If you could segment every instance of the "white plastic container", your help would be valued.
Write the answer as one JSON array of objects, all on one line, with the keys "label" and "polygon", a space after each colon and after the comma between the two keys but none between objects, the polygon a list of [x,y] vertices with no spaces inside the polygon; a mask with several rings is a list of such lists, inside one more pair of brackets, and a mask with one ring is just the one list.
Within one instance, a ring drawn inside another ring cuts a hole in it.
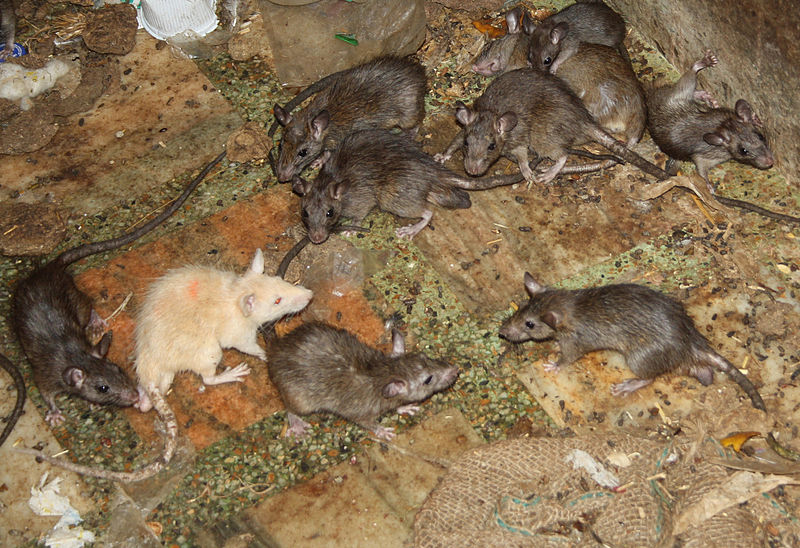
[{"label": "white plastic container", "polygon": [[149,34],[158,39],[163,40],[184,33],[201,37],[213,31],[218,26],[218,20],[215,12],[216,0],[142,0],[138,14],[139,23]]}]

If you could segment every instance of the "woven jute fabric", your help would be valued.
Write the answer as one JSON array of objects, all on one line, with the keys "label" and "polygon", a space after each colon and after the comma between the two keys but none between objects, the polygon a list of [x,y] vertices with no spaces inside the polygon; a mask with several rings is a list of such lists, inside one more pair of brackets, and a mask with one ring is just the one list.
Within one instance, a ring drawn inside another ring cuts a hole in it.
[{"label": "woven jute fabric", "polygon": [[[500,547],[600,546],[645,546],[750,547],[767,545],[766,523],[785,537],[800,542],[800,528],[774,500],[766,498],[728,508],[677,536],[672,533],[675,518],[725,481],[729,473],[725,468],[706,462],[701,452],[695,452],[690,462],[684,462],[685,451],[674,442],[656,441],[619,434],[595,434],[574,438],[540,438],[503,441],[471,451],[453,464],[439,485],[429,496],[415,518],[415,545],[422,548],[465,546]],[[612,482],[590,466],[574,467],[580,456],[614,478]],[[714,447],[705,449],[711,456]]]}]

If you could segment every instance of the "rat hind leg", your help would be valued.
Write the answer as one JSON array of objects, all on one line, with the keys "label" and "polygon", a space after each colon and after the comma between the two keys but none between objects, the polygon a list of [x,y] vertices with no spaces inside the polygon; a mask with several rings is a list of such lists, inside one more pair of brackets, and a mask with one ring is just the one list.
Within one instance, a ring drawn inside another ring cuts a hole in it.
[{"label": "rat hind leg", "polygon": [[215,385],[233,382],[244,382],[244,377],[250,374],[251,371],[248,365],[244,361],[235,367],[231,368],[227,368],[222,372],[218,374],[202,375],[204,384],[209,385]]},{"label": "rat hind leg", "polygon": [[628,395],[652,383],[653,379],[640,379],[636,378],[626,380],[620,383],[613,384],[611,387],[611,394],[618,397]]}]

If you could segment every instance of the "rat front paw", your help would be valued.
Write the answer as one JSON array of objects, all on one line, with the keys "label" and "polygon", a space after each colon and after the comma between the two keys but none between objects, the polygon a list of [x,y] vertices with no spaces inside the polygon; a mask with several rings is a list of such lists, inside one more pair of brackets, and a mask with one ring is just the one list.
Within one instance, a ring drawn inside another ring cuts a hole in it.
[{"label": "rat front paw", "polygon": [[59,409],[48,411],[45,417],[46,422],[52,427],[55,427],[65,422],[65,418]]},{"label": "rat front paw", "polygon": [[373,432],[377,438],[382,439],[387,441],[391,441],[397,436],[394,432],[394,427],[388,427],[378,426]]},{"label": "rat front paw", "polygon": [[408,404],[410,405],[405,405],[397,408],[396,411],[398,414],[413,415],[420,410],[420,406],[413,404]]}]

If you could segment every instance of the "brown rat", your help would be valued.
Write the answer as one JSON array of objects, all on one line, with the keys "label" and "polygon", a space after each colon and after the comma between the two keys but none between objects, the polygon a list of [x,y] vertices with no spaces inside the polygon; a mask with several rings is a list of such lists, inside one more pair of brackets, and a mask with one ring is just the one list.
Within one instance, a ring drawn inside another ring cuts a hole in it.
[{"label": "brown rat", "polygon": [[648,119],[647,126],[652,139],[669,158],[666,171],[677,172],[676,162],[691,160],[695,165],[698,173],[706,182],[710,191],[719,202],[729,206],[741,208],[784,222],[800,223],[800,218],[774,212],[748,202],[718,195],[708,176],[708,171],[715,166],[731,159],[761,169],[770,169],[774,163],[774,158],[763,131],[763,124],[746,100],[737,100],[734,110],[720,107],[709,92],[697,89],[697,73],[704,68],[715,66],[718,60],[710,50],[675,82],[649,91],[647,98]]},{"label": "brown rat", "polygon": [[105,329],[105,322],[93,311],[91,299],[78,289],[67,268],[72,263],[90,255],[115,249],[128,244],[155,228],[179,208],[207,174],[225,156],[224,151],[203,169],[176,200],[159,215],[130,233],[110,240],[82,245],[66,251],[17,284],[13,300],[13,323],[23,349],[32,367],[34,380],[49,409],[46,418],[52,426],[63,422],[64,418],[55,402],[55,396],[63,392],[75,394],[93,403],[130,406],[138,403],[143,396],[137,389],[136,385],[119,366],[105,359],[111,342],[111,332],[106,333],[98,343],[92,344],[89,339],[94,338]]},{"label": "brown rat", "polygon": [[518,6],[506,13],[507,32],[506,34],[487,43],[478,55],[472,67],[473,72],[486,76],[490,76],[528,66],[527,56],[529,43],[529,38],[528,34],[521,32],[523,19],[530,19],[530,15],[522,7]]},{"label": "brown rat", "polygon": [[[637,377],[612,386],[611,391],[614,396],[627,395],[649,384],[660,375],[674,373],[693,376],[706,386],[712,383],[715,369],[724,372],[749,396],[754,407],[766,412],[766,407],[760,395],[749,379],[715,351],[697,329],[681,303],[660,292],[635,284],[618,284],[575,290],[552,289],[539,284],[529,273],[525,273],[524,282],[530,300],[504,322],[500,330],[501,337],[512,342],[554,339],[558,342],[560,354],[556,364],[549,362],[544,366],[546,371],[555,372],[562,366],[570,365],[586,353],[598,350],[612,350],[622,354],[629,368]],[[793,460],[797,455],[779,446],[770,433],[770,446],[784,456]]]},{"label": "brown rat", "polygon": [[458,368],[419,354],[405,354],[404,339],[399,332],[393,330],[393,351],[389,356],[363,343],[350,333],[326,324],[313,322],[305,324],[283,337],[274,340],[269,349],[269,375],[279,392],[288,412],[289,428],[286,435],[304,436],[310,425],[297,416],[322,411],[337,414],[371,431],[379,438],[390,440],[394,438],[393,428],[381,427],[377,421],[383,413],[393,409],[402,414],[414,414],[419,407],[407,404],[424,400],[435,392],[443,390],[454,382],[458,374]]},{"label": "brown rat", "polygon": [[630,60],[623,43],[626,33],[624,20],[615,12],[601,1],[579,1],[548,17],[536,26],[530,17],[522,25],[526,34],[530,35],[529,42],[528,61],[533,68],[555,73],[560,65],[576,52],[579,45],[586,42],[605,45],[617,49],[624,60]]},{"label": "brown rat", "polygon": [[22,414],[26,396],[24,379],[16,365],[6,358],[4,355],[0,354],[0,365],[12,378],[17,393],[16,402],[13,410],[6,420],[6,424],[0,437],[0,447],[3,444],[10,434],[19,418]]},{"label": "brown rat", "polygon": [[407,58],[384,56],[339,73],[314,98],[308,105],[294,116],[277,105],[274,109],[275,117],[284,128],[276,170],[278,180],[284,182],[290,180],[324,151],[333,149],[349,133],[365,129],[378,128],[411,130],[419,125],[425,115],[424,98],[427,88],[425,70],[419,63]]},{"label": "brown rat", "polygon": [[321,171],[313,182],[296,178],[292,188],[301,196],[301,215],[312,243],[319,244],[326,240],[332,228],[344,217],[352,219],[358,225],[374,207],[402,217],[421,218],[421,222],[396,229],[397,236],[412,238],[427,225],[432,216],[431,204],[453,209],[470,207],[471,202],[467,193],[457,187],[476,189],[484,182],[485,188],[518,182],[523,179],[518,175],[487,178],[483,181],[469,179],[451,171],[423,152],[417,143],[406,134],[397,134],[381,129],[356,132],[346,136],[327,159]]},{"label": "brown rat", "polygon": [[[206,385],[241,381],[251,370],[244,364],[215,375],[224,348],[233,348],[265,360],[265,352],[257,343],[257,333],[261,325],[299,311],[310,301],[312,294],[310,290],[264,274],[264,259],[262,251],[258,248],[247,271],[243,276],[210,267],[188,266],[172,270],[151,284],[137,316],[135,332],[135,366],[140,385],[150,392],[156,390],[162,395],[167,393],[175,374],[181,371],[191,371],[200,375]],[[141,402],[140,409],[146,412],[150,407],[149,402]]]},{"label": "brown rat", "polygon": [[4,49],[0,53],[0,61],[12,55],[14,47],[16,28],[16,17],[12,0],[0,0],[0,35],[3,40]]},{"label": "brown rat", "polygon": [[653,139],[662,151],[670,157],[668,171],[672,168],[676,160],[694,162],[698,172],[707,182],[709,169],[731,159],[762,169],[770,169],[775,162],[763,131],[763,124],[747,102],[741,98],[737,103],[734,110],[719,107],[709,92],[697,89],[697,74],[701,69],[716,66],[718,59],[711,51],[707,51],[702,59],[694,63],[675,84],[662,86],[654,89],[648,95],[648,129]]},{"label": "brown rat", "polygon": [[628,147],[632,147],[641,139],[646,123],[645,95],[629,61],[623,58],[616,49],[600,44],[582,43],[577,48],[574,54],[561,63],[554,73],[566,82],[570,88],[583,102],[589,112],[603,129],[612,134],[621,134]]},{"label": "brown rat", "polygon": [[[659,179],[669,178],[668,174],[626,147],[602,129],[587,110],[585,106],[561,79],[549,73],[529,68],[507,72],[497,77],[474,103],[472,109],[460,103],[456,110],[456,119],[464,128],[464,167],[468,174],[476,176],[482,175],[502,155],[516,162],[526,180],[547,183],[563,169],[571,146],[593,141],[597,142],[617,156]],[[549,158],[556,163],[541,174],[534,174],[529,165],[529,153],[532,149],[539,159]]]}]

